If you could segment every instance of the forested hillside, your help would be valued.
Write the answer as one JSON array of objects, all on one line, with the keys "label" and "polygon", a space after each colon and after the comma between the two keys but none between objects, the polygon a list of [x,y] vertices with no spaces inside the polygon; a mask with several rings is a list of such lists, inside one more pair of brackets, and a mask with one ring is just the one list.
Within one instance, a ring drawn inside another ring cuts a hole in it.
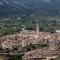
[{"label": "forested hillside", "polygon": [[52,32],[53,33],[54,32],[58,29],[60,29],[60,17],[56,17],[42,16],[37,16],[39,17],[33,16],[23,16],[21,17],[10,17],[0,18],[0,36],[6,35],[9,34],[13,34],[13,33],[21,31],[22,27],[22,25],[25,25],[25,29],[30,30],[35,30],[36,29],[36,25],[38,22],[39,26],[40,31],[42,31]]},{"label": "forested hillside", "polygon": [[0,0],[0,16],[8,16],[21,15],[19,16],[28,15],[33,15],[31,14],[35,15],[39,16],[37,15],[43,15],[48,16],[46,15],[51,16],[60,16],[60,0]]}]

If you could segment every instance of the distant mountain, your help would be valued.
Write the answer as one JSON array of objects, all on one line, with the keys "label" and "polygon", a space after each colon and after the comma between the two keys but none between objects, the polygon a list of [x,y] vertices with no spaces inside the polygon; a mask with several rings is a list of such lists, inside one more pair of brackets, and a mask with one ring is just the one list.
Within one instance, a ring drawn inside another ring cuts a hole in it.
[{"label": "distant mountain", "polygon": [[0,0],[0,16],[4,16],[17,15],[33,15],[31,14],[38,15],[45,15],[54,16],[58,15],[59,17],[60,13],[60,0]]}]

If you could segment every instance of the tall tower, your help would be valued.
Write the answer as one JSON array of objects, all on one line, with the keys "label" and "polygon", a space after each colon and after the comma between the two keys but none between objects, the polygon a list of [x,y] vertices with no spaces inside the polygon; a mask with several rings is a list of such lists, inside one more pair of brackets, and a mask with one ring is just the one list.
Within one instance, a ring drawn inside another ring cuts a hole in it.
[{"label": "tall tower", "polygon": [[22,31],[23,33],[25,29],[25,25],[22,25]]},{"label": "tall tower", "polygon": [[37,34],[39,31],[39,26],[37,22],[36,29]]}]

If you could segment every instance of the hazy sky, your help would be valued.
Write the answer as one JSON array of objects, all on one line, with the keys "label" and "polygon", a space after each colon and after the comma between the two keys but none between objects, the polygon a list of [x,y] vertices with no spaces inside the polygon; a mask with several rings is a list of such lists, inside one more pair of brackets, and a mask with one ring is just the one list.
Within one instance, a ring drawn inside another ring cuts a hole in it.
[{"label": "hazy sky", "polygon": [[47,0],[45,1],[49,1],[51,0]]}]

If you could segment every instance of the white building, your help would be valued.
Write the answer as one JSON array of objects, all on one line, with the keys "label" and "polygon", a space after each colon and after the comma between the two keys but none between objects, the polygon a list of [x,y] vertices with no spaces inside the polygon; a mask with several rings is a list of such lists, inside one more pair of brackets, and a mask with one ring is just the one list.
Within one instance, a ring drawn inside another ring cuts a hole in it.
[{"label": "white building", "polygon": [[37,34],[39,31],[39,25],[37,23],[36,30]]},{"label": "white building", "polygon": [[57,33],[60,33],[60,30],[56,30]]}]

